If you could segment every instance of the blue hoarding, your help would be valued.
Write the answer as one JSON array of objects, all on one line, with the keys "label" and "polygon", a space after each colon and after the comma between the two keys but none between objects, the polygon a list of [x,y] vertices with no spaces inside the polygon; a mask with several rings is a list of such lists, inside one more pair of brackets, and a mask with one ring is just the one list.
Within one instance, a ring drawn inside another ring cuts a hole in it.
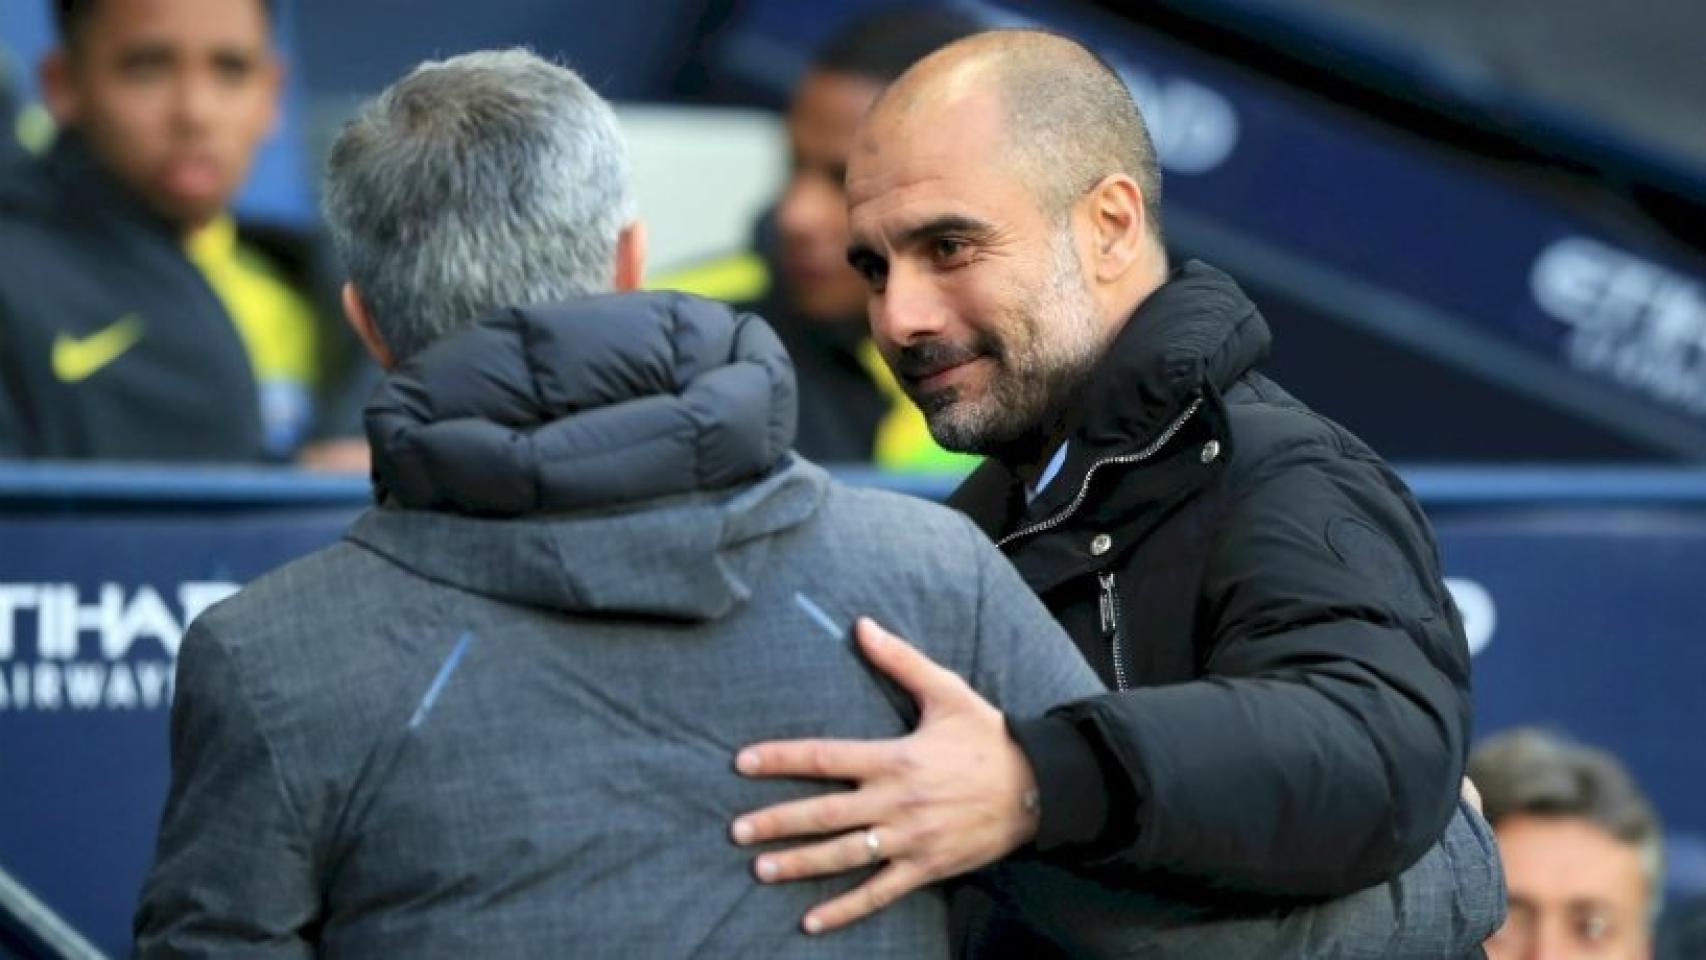
[{"label": "blue hoarding", "polygon": [[[275,508],[262,505],[264,486],[251,473],[209,484],[162,472],[151,495],[90,509],[55,501],[69,490],[109,500],[122,489],[88,477],[25,477],[39,489],[34,504],[7,509],[8,490],[0,483],[0,864],[107,950],[126,949],[130,911],[149,858],[168,779],[167,740],[173,657],[183,623],[240,583],[337,538],[359,506],[361,485],[320,482],[298,487]],[[1706,644],[1699,643],[1706,607],[1698,571],[1706,570],[1706,479],[1694,474],[1631,474],[1623,487],[1653,501],[1643,506],[1616,499],[1617,475],[1592,474],[1572,489],[1593,491],[1592,503],[1571,501],[1569,485],[1532,473],[1528,484],[1427,472],[1413,476],[1433,515],[1455,591],[1475,644],[1478,724],[1482,733],[1521,722],[1552,725],[1621,754],[1656,798],[1672,835],[1673,876],[1685,886],[1706,884],[1706,768],[1694,736],[1706,726]],[[941,493],[914,483],[913,493]]]}]

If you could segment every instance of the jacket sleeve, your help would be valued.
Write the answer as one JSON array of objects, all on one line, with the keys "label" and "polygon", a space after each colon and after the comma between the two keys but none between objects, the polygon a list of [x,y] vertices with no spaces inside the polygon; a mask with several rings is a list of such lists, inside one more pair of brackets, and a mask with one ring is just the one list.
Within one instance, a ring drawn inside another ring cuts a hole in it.
[{"label": "jacket sleeve", "polygon": [[[1067,956],[1079,958],[1152,957],[1331,957],[1340,960],[1423,960],[1481,956],[1478,947],[1502,925],[1505,916],[1503,874],[1489,826],[1462,801],[1443,838],[1394,880],[1327,900],[1264,901],[1256,907],[1174,895],[1167,885],[1098,880],[1095,872],[1019,856],[973,875],[972,882],[992,900],[995,915],[990,932],[978,944],[1001,956]],[[1041,937],[1053,946],[1024,953],[1000,949],[1024,934]]]},{"label": "jacket sleeve", "polygon": [[1237,482],[1202,584],[1198,629],[1212,650],[1200,681],[1116,693],[1059,709],[1017,731],[1026,748],[1053,739],[1075,742],[1097,760],[1098,768],[1074,765],[1075,789],[1093,786],[1117,797],[1113,812],[1085,843],[1059,842],[1074,831],[1051,820],[1046,788],[1039,849],[1081,863],[1116,863],[1196,880],[1216,889],[1282,896],[1337,896],[1394,878],[1438,840],[1457,799],[1469,725],[1468,654],[1459,619],[1439,580],[1437,553],[1423,518],[1394,475],[1377,459],[1306,443],[1262,463],[1259,474]]},{"label": "jacket sleeve", "polygon": [[172,780],[153,865],[146,880],[134,924],[136,957],[313,957],[315,953],[302,932],[315,921],[319,898],[313,876],[310,850],[282,776],[278,760],[245,691],[244,680],[220,642],[197,624],[191,627],[181,646],[172,716]]}]

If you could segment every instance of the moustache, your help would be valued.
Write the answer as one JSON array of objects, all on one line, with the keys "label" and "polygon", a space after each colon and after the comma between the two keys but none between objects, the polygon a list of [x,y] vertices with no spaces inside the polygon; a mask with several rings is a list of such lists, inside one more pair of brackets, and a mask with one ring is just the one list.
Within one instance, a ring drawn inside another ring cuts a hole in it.
[{"label": "moustache", "polygon": [[989,336],[980,336],[967,345],[943,340],[930,340],[902,347],[893,358],[891,365],[895,375],[903,380],[919,380],[955,366],[984,357],[1000,359],[999,345]]}]

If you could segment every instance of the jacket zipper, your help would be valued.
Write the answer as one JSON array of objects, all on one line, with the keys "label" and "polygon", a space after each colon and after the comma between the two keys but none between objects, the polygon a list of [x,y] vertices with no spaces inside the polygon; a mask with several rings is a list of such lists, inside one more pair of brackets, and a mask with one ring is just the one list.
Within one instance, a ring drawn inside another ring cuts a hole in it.
[{"label": "jacket zipper", "polygon": [[1064,522],[1081,506],[1087,495],[1089,486],[1097,470],[1107,465],[1137,463],[1152,457],[1169,442],[1198,410],[1204,401],[1199,397],[1144,448],[1134,453],[1098,460],[1089,468],[1073,501],[1060,512],[1033,525],[1019,529],[997,541],[996,546],[1000,548],[1019,538],[1050,530]]},{"label": "jacket zipper", "polygon": [[1110,647],[1117,689],[1123,691],[1129,689],[1119,623],[1120,603],[1114,572],[1106,571],[1098,574],[1101,590],[1099,601],[1102,631]]}]

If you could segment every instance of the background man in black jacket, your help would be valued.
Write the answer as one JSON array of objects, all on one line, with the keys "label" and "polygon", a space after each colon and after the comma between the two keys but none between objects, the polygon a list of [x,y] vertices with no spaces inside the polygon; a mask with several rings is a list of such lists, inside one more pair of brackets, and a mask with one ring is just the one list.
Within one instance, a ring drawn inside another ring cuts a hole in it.
[{"label": "background man in black jacket", "polygon": [[[925,700],[919,732],[898,742],[765,744],[743,751],[737,762],[750,773],[831,777],[859,784],[850,794],[760,811],[735,822],[737,840],[835,834],[835,838],[757,860],[760,877],[786,880],[870,863],[861,836],[874,829],[889,865],[852,893],[817,909],[810,921],[826,927],[854,920],[929,881],[983,865],[1027,844],[1061,864],[1113,866],[1216,903],[1341,896],[1399,875],[1464,817],[1458,798],[1470,725],[1468,651],[1425,518],[1394,473],[1356,438],[1305,408],[1253,369],[1269,346],[1265,321],[1228,276],[1197,262],[1170,271],[1161,239],[1158,166],[1138,112],[1120,78],[1079,45],[1052,35],[1010,31],[980,35],[931,55],[890,88],[865,122],[848,171],[852,264],[867,278],[873,336],[942,445],[991,457],[953,497],[1002,547],[1116,692],[1035,717],[1005,717],[972,696]],[[1502,907],[1496,883],[1472,895],[1489,914]]]},{"label": "background man in black jacket", "polygon": [[865,284],[846,262],[847,214],[844,173],[860,121],[884,88],[918,60],[942,46],[980,31],[984,25],[975,15],[949,6],[889,5],[862,14],[836,30],[813,57],[793,94],[784,119],[791,161],[781,193],[754,226],[752,251],[711,261],[655,280],[656,285],[726,300],[764,317],[779,334],[795,364],[798,382],[799,427],[796,451],[819,463],[876,463],[884,468],[908,470],[970,469],[968,459],[944,451],[932,440],[916,407],[904,398],[874,348],[864,316]]}]

